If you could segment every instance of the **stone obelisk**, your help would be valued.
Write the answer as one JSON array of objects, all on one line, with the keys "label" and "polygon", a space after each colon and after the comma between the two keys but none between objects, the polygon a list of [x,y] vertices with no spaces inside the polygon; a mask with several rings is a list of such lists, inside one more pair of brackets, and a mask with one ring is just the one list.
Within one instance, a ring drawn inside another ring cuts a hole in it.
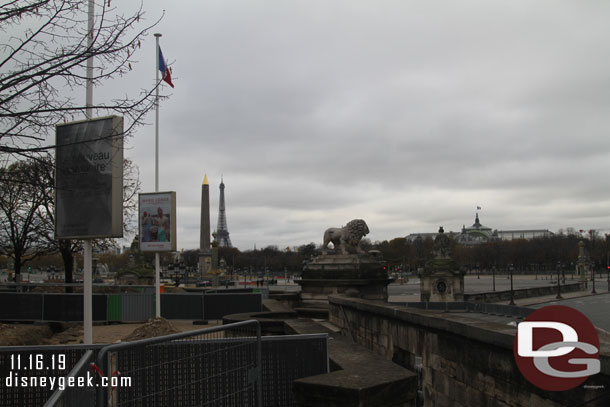
[{"label": "stone obelisk", "polygon": [[210,273],[211,267],[211,257],[212,259],[210,236],[210,215],[209,192],[209,183],[206,175],[205,174],[202,186],[201,213],[200,234],[199,268],[202,276]]}]

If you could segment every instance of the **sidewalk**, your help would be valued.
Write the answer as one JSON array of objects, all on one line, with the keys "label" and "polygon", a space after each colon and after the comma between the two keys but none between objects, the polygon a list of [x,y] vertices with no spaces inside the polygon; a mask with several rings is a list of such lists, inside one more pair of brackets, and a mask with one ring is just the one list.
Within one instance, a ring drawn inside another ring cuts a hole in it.
[{"label": "sidewalk", "polygon": [[[602,295],[606,295],[610,294],[610,292],[603,290],[597,290],[597,294],[592,294],[590,288],[586,290],[566,293],[561,293],[561,299],[557,299],[556,294],[538,297],[524,298],[514,300],[515,305],[524,307],[541,304],[555,302],[560,302],[563,300],[596,296]],[[503,301],[501,302],[497,302],[497,304],[507,304],[509,301]]]}]

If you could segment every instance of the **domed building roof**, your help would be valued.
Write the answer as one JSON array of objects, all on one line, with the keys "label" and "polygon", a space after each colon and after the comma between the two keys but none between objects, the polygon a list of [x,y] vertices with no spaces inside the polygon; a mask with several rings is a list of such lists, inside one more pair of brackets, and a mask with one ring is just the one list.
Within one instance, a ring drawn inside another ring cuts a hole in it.
[{"label": "domed building roof", "polygon": [[494,238],[494,234],[492,231],[492,229],[481,224],[477,213],[476,212],[475,220],[474,224],[467,228],[464,225],[461,232],[457,239],[457,242],[464,245],[474,245],[488,242]]}]

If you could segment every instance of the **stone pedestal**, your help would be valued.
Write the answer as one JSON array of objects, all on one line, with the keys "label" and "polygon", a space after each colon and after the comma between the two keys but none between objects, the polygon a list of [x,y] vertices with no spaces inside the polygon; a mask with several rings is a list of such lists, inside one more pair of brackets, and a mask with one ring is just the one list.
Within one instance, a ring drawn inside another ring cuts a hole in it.
[{"label": "stone pedestal", "polygon": [[297,282],[301,287],[300,301],[302,307],[311,307],[328,308],[328,295],[342,294],[360,298],[375,300],[387,300],[387,286],[391,281],[388,277],[383,262],[373,256],[366,254],[352,254],[338,255],[322,255],[304,267],[301,280]]},{"label": "stone pedestal", "polygon": [[590,270],[593,270],[590,267],[591,262],[585,250],[585,243],[581,240],[578,245],[579,247],[579,253],[576,264],[576,272],[579,278],[579,282],[581,283],[583,287],[587,288],[588,286],[587,284],[589,279],[591,279],[591,275]]},{"label": "stone pedestal", "polygon": [[425,302],[460,302],[464,301],[464,275],[459,269],[457,263],[450,259],[436,259],[427,263],[423,273],[420,277],[420,301]]}]

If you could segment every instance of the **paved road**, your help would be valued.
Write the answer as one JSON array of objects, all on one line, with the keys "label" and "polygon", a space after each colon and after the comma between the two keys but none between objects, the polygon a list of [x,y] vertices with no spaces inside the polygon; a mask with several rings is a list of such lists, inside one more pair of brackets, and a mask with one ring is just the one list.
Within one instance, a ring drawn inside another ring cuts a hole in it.
[{"label": "paved road", "polygon": [[[540,308],[547,305],[559,304],[577,309],[589,318],[594,325],[610,333],[610,295],[606,278],[596,278],[596,295],[591,294],[591,285],[589,281],[589,289],[585,291],[563,294],[564,299],[556,300],[554,295],[549,296],[516,300],[516,305],[534,308]],[[412,279],[406,285],[394,284],[388,285],[389,300],[396,302],[419,301],[419,279]],[[465,293],[473,293],[485,291],[492,291],[492,276],[481,276],[479,280],[476,276],[465,276]],[[535,276],[514,276],[513,281],[514,289],[550,285],[556,287],[556,281],[541,279],[536,280]],[[510,289],[510,280],[505,278],[496,278],[496,291],[502,291]],[[570,280],[569,275],[565,283],[577,282],[575,280]]]},{"label": "paved road", "polygon": [[[526,306],[533,308],[539,308],[550,305],[564,305],[578,310],[584,314],[594,325],[606,331],[610,332],[610,293],[606,291],[600,292],[598,289],[598,294],[593,295],[586,291],[586,296],[570,298],[566,298],[562,300],[556,300],[551,297],[546,299],[546,301],[535,304],[529,304]],[[536,299],[529,299],[533,302]]]},{"label": "paved road", "polygon": [[[494,277],[486,275],[478,277],[470,275],[465,277],[465,292],[469,294],[483,292],[492,292],[495,285],[495,291],[505,291],[510,289],[510,280],[505,274]],[[515,275],[513,278],[513,289],[547,286],[556,286],[556,280],[546,279],[532,275]],[[410,278],[406,284],[394,283],[388,286],[388,293],[390,297],[399,296],[411,296],[415,295],[419,296],[419,278]],[[602,290],[607,290],[607,286],[604,286],[605,282],[598,278],[597,285]],[[578,282],[575,280],[571,280],[570,276],[566,276],[566,284]]]}]

